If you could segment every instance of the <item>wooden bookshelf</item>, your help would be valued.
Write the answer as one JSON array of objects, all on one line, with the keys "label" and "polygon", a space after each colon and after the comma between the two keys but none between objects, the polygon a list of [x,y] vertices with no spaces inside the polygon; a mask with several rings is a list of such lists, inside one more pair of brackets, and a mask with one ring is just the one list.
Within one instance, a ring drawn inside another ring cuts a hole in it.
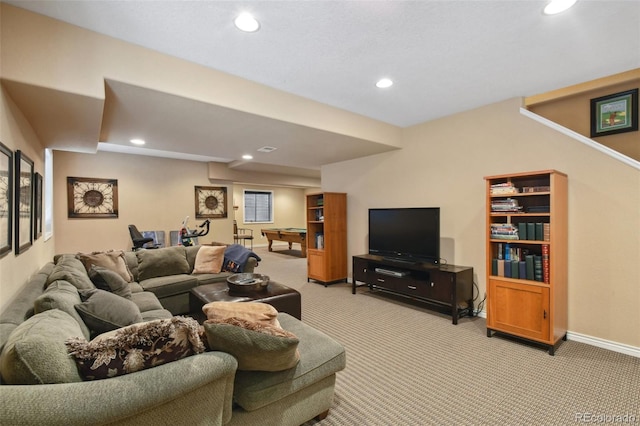
[{"label": "wooden bookshelf", "polygon": [[[554,170],[491,176],[486,177],[486,236],[487,336],[491,337],[496,332],[508,334],[547,345],[552,356],[561,340],[566,340],[567,324],[567,280],[568,276],[567,233],[568,218],[567,175]],[[525,224],[526,235],[500,234],[505,228],[523,229],[521,224]],[[503,211],[504,206],[514,202],[513,211]],[[534,234],[529,236],[533,224]],[[543,228],[542,235],[537,232]],[[514,265],[518,271],[513,272]]]},{"label": "wooden bookshelf", "polygon": [[346,215],[346,193],[340,193],[322,192],[324,193],[309,194],[306,199],[307,215],[307,247],[308,281],[312,279],[326,285],[334,282],[347,281],[347,238]]}]

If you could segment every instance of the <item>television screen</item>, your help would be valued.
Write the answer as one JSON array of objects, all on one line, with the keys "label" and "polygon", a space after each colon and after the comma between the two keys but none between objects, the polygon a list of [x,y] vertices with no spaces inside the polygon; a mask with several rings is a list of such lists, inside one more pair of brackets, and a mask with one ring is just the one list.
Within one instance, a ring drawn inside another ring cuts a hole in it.
[{"label": "television screen", "polygon": [[429,208],[381,208],[369,209],[369,253],[385,257],[408,261],[420,262],[439,263],[440,257],[440,209],[436,207]]}]

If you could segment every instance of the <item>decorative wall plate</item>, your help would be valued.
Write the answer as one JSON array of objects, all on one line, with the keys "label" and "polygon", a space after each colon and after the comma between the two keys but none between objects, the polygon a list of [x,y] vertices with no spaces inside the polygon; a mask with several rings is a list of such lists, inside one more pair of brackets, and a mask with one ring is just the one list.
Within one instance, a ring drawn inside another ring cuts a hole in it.
[{"label": "decorative wall plate", "polygon": [[118,218],[118,202],[117,179],[112,179],[90,178],[68,177],[67,180],[68,204],[68,218]]},{"label": "decorative wall plate", "polygon": [[196,218],[227,218],[227,187],[211,187],[195,186],[195,204]]}]

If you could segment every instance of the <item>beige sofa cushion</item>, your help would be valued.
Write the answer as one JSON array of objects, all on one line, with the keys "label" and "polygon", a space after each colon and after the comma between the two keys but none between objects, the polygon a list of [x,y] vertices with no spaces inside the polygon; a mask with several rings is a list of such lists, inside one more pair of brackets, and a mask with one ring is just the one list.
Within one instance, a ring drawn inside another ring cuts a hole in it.
[{"label": "beige sofa cushion", "polygon": [[82,381],[72,357],[68,355],[65,343],[65,339],[83,336],[77,321],[66,313],[56,309],[51,309],[38,314],[30,318],[18,326],[11,334],[0,356],[0,372],[4,381],[9,384],[46,384],[78,382]]},{"label": "beige sofa cushion", "polygon": [[109,251],[105,252],[79,253],[76,256],[82,263],[89,274],[92,266],[99,266],[115,272],[127,282],[133,281],[133,276],[129,270],[125,260],[123,251]]},{"label": "beige sofa cushion", "polygon": [[196,274],[202,274],[206,273],[213,274],[220,273],[224,259],[225,246],[201,246],[197,253],[193,273]]}]

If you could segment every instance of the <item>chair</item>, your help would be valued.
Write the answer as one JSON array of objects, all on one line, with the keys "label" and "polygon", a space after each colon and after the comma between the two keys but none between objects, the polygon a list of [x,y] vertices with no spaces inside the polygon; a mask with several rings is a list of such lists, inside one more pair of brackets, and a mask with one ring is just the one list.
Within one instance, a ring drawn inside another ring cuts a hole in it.
[{"label": "chair", "polygon": [[253,250],[253,241],[254,237],[253,234],[253,230],[248,228],[238,228],[236,219],[233,223],[234,239],[234,243],[238,244],[241,240],[244,247],[247,240],[249,240],[251,244],[250,248]]},{"label": "chair", "polygon": [[132,250],[135,251],[141,248],[144,248],[145,244],[149,243],[154,241],[154,239],[150,237],[144,237],[140,232],[135,225],[129,225],[128,227],[129,231],[133,244]]}]

